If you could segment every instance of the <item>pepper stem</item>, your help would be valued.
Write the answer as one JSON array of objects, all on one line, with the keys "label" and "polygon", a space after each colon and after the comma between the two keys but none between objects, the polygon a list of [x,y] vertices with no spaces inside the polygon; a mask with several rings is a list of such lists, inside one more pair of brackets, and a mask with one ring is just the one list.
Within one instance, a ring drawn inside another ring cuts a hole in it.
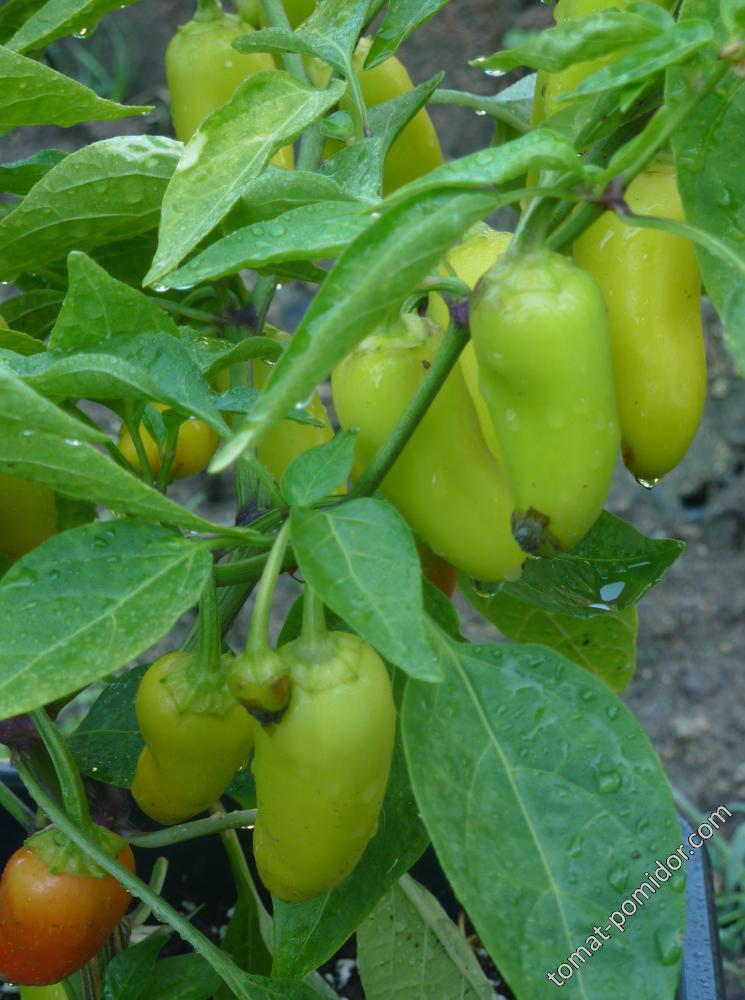
[{"label": "pepper stem", "polygon": [[251,619],[246,651],[253,654],[263,654],[269,647],[269,629],[271,609],[279,576],[281,572],[289,540],[290,523],[288,519],[284,524],[278,534],[267,561],[259,584]]},{"label": "pepper stem", "polygon": [[224,15],[224,10],[222,6],[221,0],[197,0],[197,5],[193,20],[198,21],[220,20]]},{"label": "pepper stem", "polygon": [[85,831],[92,831],[94,826],[90,814],[84,786],[79,772],[67,745],[56,725],[49,717],[44,708],[39,708],[29,713],[40,735],[54,767],[60,786],[65,812],[78,827]]},{"label": "pepper stem", "polygon": [[327,632],[324,604],[309,583],[306,582],[303,604],[303,617],[300,641],[304,647],[310,650],[322,644]]}]

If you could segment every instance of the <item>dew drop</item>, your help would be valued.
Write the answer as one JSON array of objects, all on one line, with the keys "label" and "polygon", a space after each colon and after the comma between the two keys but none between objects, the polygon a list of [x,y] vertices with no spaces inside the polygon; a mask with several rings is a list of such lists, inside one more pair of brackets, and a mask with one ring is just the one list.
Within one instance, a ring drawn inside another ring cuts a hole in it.
[{"label": "dew drop", "polygon": [[647,490],[651,490],[660,482],[659,478],[651,479],[646,479],[642,477],[635,477],[638,484]]}]

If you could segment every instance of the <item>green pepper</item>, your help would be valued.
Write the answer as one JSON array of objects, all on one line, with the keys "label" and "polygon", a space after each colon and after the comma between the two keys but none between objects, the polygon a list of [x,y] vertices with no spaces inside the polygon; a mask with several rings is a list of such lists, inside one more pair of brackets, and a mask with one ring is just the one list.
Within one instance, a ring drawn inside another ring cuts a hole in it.
[{"label": "green pepper", "polygon": [[[455,366],[382,484],[381,491],[398,508],[413,530],[435,553],[478,580],[494,581],[518,576],[525,557],[511,535],[510,518],[515,503],[503,469],[487,445],[481,431],[479,419],[459,366]],[[359,429],[356,441],[358,467],[365,467],[393,429],[433,359],[442,340],[443,330],[425,318],[408,314],[366,340],[332,372],[333,401],[342,427]]]},{"label": "green pepper", "polygon": [[[194,19],[180,26],[166,49],[166,74],[171,102],[171,113],[176,137],[182,141],[188,141],[207,116],[230,99],[240,83],[259,71],[276,69],[272,55],[265,53],[241,53],[231,46],[234,39],[255,30],[236,16],[223,12],[217,0],[214,4],[198,10]],[[281,167],[292,169],[294,162],[293,148],[289,146],[278,151],[272,162]]]},{"label": "green pepper", "polygon": [[16,560],[57,532],[56,498],[52,490],[43,485],[6,474],[0,474],[0,553],[12,561]]},{"label": "green pepper", "polygon": [[[160,823],[169,824],[180,822],[205,810],[222,794],[237,770],[245,766],[253,743],[253,721],[244,708],[235,701],[224,680],[206,704],[190,703],[188,694],[195,653],[169,653],[150,666],[139,685],[136,701],[137,721],[146,745],[138,760],[131,792],[141,810]],[[224,656],[222,664],[225,678],[230,665],[230,658]]]},{"label": "green pepper", "polygon": [[254,852],[260,879],[269,890],[287,902],[306,900],[338,886],[354,869],[376,828],[387,784],[394,742],[396,712],[387,670],[377,653],[357,635],[331,631],[311,643],[302,638],[277,650],[292,678],[292,695],[281,721],[256,728],[256,743],[252,769],[256,779],[258,814],[254,835]]},{"label": "green pepper", "polygon": [[516,503],[512,530],[526,552],[546,554],[573,547],[593,525],[607,495],[616,462],[620,437],[611,359],[610,330],[603,298],[593,280],[567,257],[545,250],[518,256],[505,255],[480,281],[471,300],[470,327],[479,367],[481,389],[490,412]]},{"label": "green pepper", "polygon": [[[614,371],[621,426],[624,463],[637,478],[652,484],[676,466],[690,446],[699,424],[706,396],[706,360],[700,306],[700,275],[693,244],[687,239],[655,229],[629,227],[612,212],[607,212],[580,237],[573,248],[576,262],[596,279],[608,307],[612,334]],[[636,177],[627,189],[626,201],[634,213],[684,221],[673,165],[659,163]]]}]

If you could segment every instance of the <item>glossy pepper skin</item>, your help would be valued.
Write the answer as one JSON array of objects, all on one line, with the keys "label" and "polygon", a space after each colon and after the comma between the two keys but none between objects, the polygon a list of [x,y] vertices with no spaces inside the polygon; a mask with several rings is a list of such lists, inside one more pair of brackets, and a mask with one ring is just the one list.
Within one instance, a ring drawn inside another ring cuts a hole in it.
[{"label": "glossy pepper skin", "polygon": [[[232,42],[238,37],[254,30],[250,25],[242,21],[235,15],[224,13],[219,17],[196,17],[178,28],[166,49],[166,75],[171,101],[171,114],[176,137],[186,143],[206,117],[230,99],[240,83],[258,71],[276,69],[272,56],[267,53],[241,53],[232,47]],[[274,157],[272,162],[287,169],[293,169],[294,157],[292,147],[288,146],[280,150]]]},{"label": "glossy pepper skin", "polygon": [[620,439],[611,360],[610,331],[604,302],[594,281],[567,257],[545,250],[514,257],[507,255],[481,279],[471,300],[470,327],[480,371],[481,387],[493,421],[516,502],[513,531],[527,552],[545,554],[573,547],[592,526],[606,498],[616,462]]},{"label": "glossy pepper skin", "polygon": [[377,653],[357,635],[329,631],[309,652],[300,639],[278,650],[290,669],[293,688],[288,708],[279,723],[257,728],[255,753],[252,768],[256,779],[258,814],[254,835],[255,859],[262,882],[273,893],[287,902],[307,900],[340,884],[354,868],[375,831],[388,780],[394,743],[396,711],[387,670]]},{"label": "glossy pepper skin", "polygon": [[[443,162],[441,147],[434,125],[426,109],[422,108],[407,125],[390,148],[384,164],[383,194],[387,195],[402,186],[426,174]],[[359,41],[353,60],[365,105],[372,107],[399,96],[413,89],[413,83],[405,65],[394,55],[372,69],[362,69],[372,44],[372,39],[364,36]],[[350,110],[351,100],[347,92],[339,102],[341,109]],[[326,156],[342,147],[338,144],[330,141],[326,148]]]},{"label": "glossy pepper skin", "polygon": [[[577,88],[583,80],[620,57],[620,52],[606,57],[575,64],[564,70],[554,73],[539,69],[536,80],[536,88],[532,124],[536,126],[566,105],[559,102],[562,97]],[[560,24],[570,19],[579,18],[611,8],[624,10],[632,0],[559,0],[554,9],[555,24]],[[662,6],[671,7],[669,0],[650,0]]]},{"label": "glossy pepper skin", "polygon": [[[512,237],[511,233],[497,231],[483,222],[475,227],[464,241],[448,253],[443,270],[446,274],[453,272],[473,289],[479,280],[496,262],[506,250]],[[489,411],[480,389],[478,365],[473,344],[470,340],[459,357],[459,364],[478,416],[483,436],[492,453],[501,460],[500,447]],[[446,303],[438,293],[430,295],[427,314],[443,328],[447,328],[450,318]]]},{"label": "glossy pepper skin", "polygon": [[[477,414],[460,370],[456,364],[380,488],[382,492],[396,506],[413,530],[435,553],[478,580],[491,581],[517,577],[525,557],[512,537],[510,519],[515,503],[504,471],[484,441]],[[443,338],[443,329],[418,316],[408,315],[378,335],[368,338],[332,372],[333,401],[342,428],[359,428],[356,442],[358,466],[365,467],[388,436],[429,368]]]},{"label": "glossy pepper skin", "polygon": [[142,678],[136,698],[136,715],[145,745],[138,761],[132,786],[132,794],[141,810],[161,824],[171,824],[183,821],[207,809],[222,794],[237,770],[245,766],[253,743],[254,730],[253,721],[243,707],[233,700],[224,715],[213,712],[182,711],[168,683],[173,674],[184,669],[188,653],[170,653],[153,663]]},{"label": "glossy pepper skin", "polygon": [[[186,478],[203,470],[216,450],[219,443],[219,436],[208,424],[197,418],[189,417],[180,425],[176,447],[170,471],[170,481]],[[141,426],[141,437],[153,475],[157,476],[161,468],[161,454],[157,443],[150,435],[145,428]],[[141,467],[132,439],[126,427],[122,426],[118,442],[119,449],[132,466],[139,472]],[[163,404],[153,403],[154,408],[161,413],[170,408]]]},{"label": "glossy pepper skin", "polygon": [[[692,243],[684,238],[653,229],[636,228],[623,224],[614,213],[608,211],[579,238],[574,247],[575,261],[597,281],[608,307],[612,336],[614,372],[621,427],[623,460],[638,479],[654,483],[679,463],[696,434],[705,401],[706,387],[706,360],[700,308],[700,274]],[[635,177],[625,194],[633,213],[684,221],[684,215],[673,166],[660,163]]]},{"label": "glossy pepper skin", "polygon": [[54,492],[43,485],[6,474],[0,474],[0,553],[13,562],[56,533],[57,529],[56,501]]},{"label": "glossy pepper skin", "polygon": [[[131,897],[112,876],[79,875],[62,872],[54,875],[31,847],[24,846],[14,853],[6,865],[0,884],[0,976],[12,982],[29,986],[41,986],[56,983],[68,977],[92,959],[105,943],[128,907]],[[117,860],[134,873],[135,867],[131,849],[124,843]]]},{"label": "glossy pepper skin", "polygon": [[[279,483],[285,470],[296,457],[311,448],[326,443],[335,436],[326,408],[315,389],[312,397],[306,408],[309,415],[323,423],[320,427],[289,420],[283,420],[270,430],[257,449],[258,458]],[[253,383],[256,388],[262,389],[266,386],[275,367],[274,363],[263,360],[253,362]],[[266,333],[268,336],[285,346],[290,342],[292,336],[280,331]]]}]

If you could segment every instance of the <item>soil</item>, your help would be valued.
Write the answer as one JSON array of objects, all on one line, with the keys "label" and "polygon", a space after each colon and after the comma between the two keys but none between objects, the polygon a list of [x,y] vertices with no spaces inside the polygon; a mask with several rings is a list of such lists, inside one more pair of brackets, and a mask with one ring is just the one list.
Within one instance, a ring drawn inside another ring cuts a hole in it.
[{"label": "soil", "polygon": [[[673,784],[704,811],[745,798],[745,716],[742,711],[745,689],[741,652],[745,646],[745,565],[741,556],[745,537],[745,386],[726,357],[719,323],[711,311],[706,314],[710,393],[700,432],[683,464],[651,492],[640,487],[620,468],[607,506],[649,535],[675,537],[685,541],[688,548],[663,581],[641,604],[637,673],[625,697],[660,756]],[[23,129],[0,140],[1,159],[14,160],[46,146],[71,150],[89,141],[124,132],[168,132],[167,97],[162,69],[164,48],[175,26],[191,16],[192,0],[150,0],[114,14],[108,20],[129,46],[127,102],[156,104],[156,111],[143,118],[117,123],[101,123],[65,130],[53,128]],[[506,31],[546,24],[551,9],[533,0],[454,0],[407,43],[402,53],[416,83],[445,68],[445,86],[489,93],[502,83],[467,67],[467,59],[497,49]],[[461,109],[438,107],[432,110],[448,157],[458,156],[489,143],[489,122]],[[289,287],[282,292],[274,309],[288,327],[296,321],[305,305],[305,296]],[[496,638],[495,631],[460,603],[465,633],[479,641]],[[351,998],[363,995],[354,985],[354,969],[341,954],[325,970],[336,977],[352,975],[341,993]],[[115,51],[102,30],[85,43],[107,63]],[[206,499],[217,517],[224,501],[218,482],[207,488]],[[729,999],[745,998],[745,991],[730,978]],[[296,592],[290,580],[283,590],[287,602]]]}]

